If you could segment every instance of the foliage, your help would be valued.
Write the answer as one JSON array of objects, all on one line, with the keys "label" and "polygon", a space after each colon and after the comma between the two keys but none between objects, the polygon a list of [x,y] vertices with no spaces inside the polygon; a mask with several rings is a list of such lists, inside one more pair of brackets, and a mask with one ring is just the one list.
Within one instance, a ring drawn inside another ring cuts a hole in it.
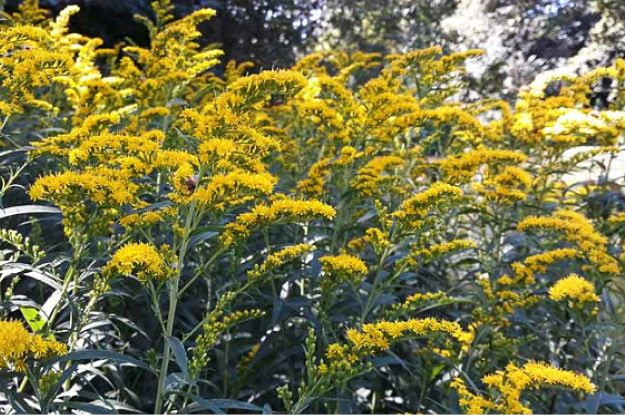
[{"label": "foliage", "polygon": [[[625,126],[625,61],[577,77],[547,72],[521,92],[514,107],[488,97],[465,100],[464,61],[482,53],[474,50],[448,55],[436,47],[387,56],[332,51],[307,56],[290,69],[242,76],[247,63],[228,62],[223,78],[211,72],[223,52],[198,45],[198,26],[216,13],[202,9],[176,21],[169,0],[154,1],[156,20],[142,18],[150,34],[150,45],[102,49],[100,40],[71,33],[66,28],[77,7],[68,8],[52,21],[30,0],[0,28],[0,106],[4,151],[3,210],[0,335],[2,402],[16,412],[310,412],[485,412],[544,413],[622,411],[623,245],[625,210],[618,156]],[[610,85],[610,95],[600,108],[588,99],[598,83]]]}]

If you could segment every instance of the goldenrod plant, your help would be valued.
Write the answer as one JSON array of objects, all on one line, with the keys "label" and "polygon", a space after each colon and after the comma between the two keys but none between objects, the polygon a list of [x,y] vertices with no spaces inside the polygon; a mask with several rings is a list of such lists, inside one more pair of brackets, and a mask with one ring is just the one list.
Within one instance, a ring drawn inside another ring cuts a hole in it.
[{"label": "goldenrod plant", "polygon": [[[69,32],[67,25],[80,8],[71,5],[52,20],[35,0],[28,0],[0,25],[0,102],[3,173],[0,245],[0,400],[6,413],[240,413],[551,413],[624,411],[623,296],[625,212],[621,150],[625,128],[625,61],[578,76],[553,71],[540,76],[511,103],[467,92],[465,61],[481,54],[477,49],[449,55],[437,47],[391,55],[330,51],[306,56],[290,69],[256,71],[251,63],[226,62],[218,72],[222,50],[201,46],[199,26],[216,13],[203,9],[176,21],[169,0],[153,1],[154,19],[138,16],[150,32],[150,45],[103,48],[101,40]],[[598,84],[612,92],[601,106],[590,99]]]}]

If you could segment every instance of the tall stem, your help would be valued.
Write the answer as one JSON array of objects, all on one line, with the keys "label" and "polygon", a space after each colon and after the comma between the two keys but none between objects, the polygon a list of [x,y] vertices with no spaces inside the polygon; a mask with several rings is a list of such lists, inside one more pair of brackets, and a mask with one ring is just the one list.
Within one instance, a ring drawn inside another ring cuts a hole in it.
[{"label": "tall stem", "polygon": [[64,298],[68,295],[69,286],[71,282],[75,280],[76,270],[82,254],[83,246],[80,242],[76,242],[73,247],[74,254],[70,266],[65,275],[63,284],[59,300],[52,311],[48,319],[47,327],[45,333],[46,335],[52,333],[54,323],[62,307]]},{"label": "tall stem", "polygon": [[178,289],[180,274],[177,274],[174,278],[169,287],[169,309],[167,319],[166,336],[162,361],[159,376],[155,410],[154,414],[160,414],[162,410],[164,395],[164,388],[167,375],[170,357],[170,337],[172,336],[178,297]]},{"label": "tall stem", "polygon": [[186,218],[185,226],[180,244],[176,274],[169,283],[169,304],[166,327],[164,348],[157,389],[157,393],[154,413],[159,415],[162,411],[164,398],[164,391],[170,359],[171,348],[170,347],[170,338],[172,337],[178,298],[179,285],[184,265],[184,261],[187,250],[189,246],[189,237],[190,231],[196,224],[197,219],[202,216],[200,214],[196,217],[195,203],[192,203]]}]

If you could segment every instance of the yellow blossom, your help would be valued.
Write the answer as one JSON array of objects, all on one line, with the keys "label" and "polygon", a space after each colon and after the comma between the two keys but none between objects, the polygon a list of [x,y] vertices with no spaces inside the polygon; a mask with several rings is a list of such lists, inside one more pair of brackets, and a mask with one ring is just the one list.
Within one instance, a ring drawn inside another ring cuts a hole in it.
[{"label": "yellow blossom", "polygon": [[62,355],[67,352],[66,346],[54,340],[45,339],[40,336],[29,333],[25,328],[22,323],[14,320],[0,320],[0,369],[4,368],[8,368],[12,365],[18,372],[24,372],[26,368],[26,359],[30,357],[34,357],[38,359]]},{"label": "yellow blossom", "polygon": [[361,280],[364,275],[368,273],[368,269],[365,263],[359,258],[346,254],[343,254],[335,256],[327,256],[320,258],[323,270],[325,274],[322,278],[322,288],[328,289],[342,282],[346,282],[357,285]]},{"label": "yellow blossom", "polygon": [[558,280],[549,290],[549,298],[554,301],[560,301],[569,300],[576,304],[581,304],[587,302],[600,302],[600,298],[595,294],[595,288],[593,283],[575,274],[571,274],[565,278]]},{"label": "yellow blossom", "polygon": [[136,275],[140,280],[145,281],[149,279],[153,279],[160,280],[170,278],[171,271],[168,267],[164,258],[152,245],[145,243],[130,243],[125,245],[116,252],[104,268],[104,272],[117,273],[127,275]]}]

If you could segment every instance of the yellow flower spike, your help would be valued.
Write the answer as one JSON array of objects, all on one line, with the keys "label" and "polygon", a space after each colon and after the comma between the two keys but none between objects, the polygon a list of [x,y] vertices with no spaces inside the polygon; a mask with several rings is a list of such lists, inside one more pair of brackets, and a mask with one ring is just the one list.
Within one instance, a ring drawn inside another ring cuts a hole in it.
[{"label": "yellow flower spike", "polygon": [[248,173],[244,171],[234,171],[227,174],[212,176],[206,185],[200,187],[195,190],[190,198],[208,206],[215,206],[217,210],[223,211],[226,206],[234,206],[249,200],[246,196],[253,195],[271,195],[278,178],[268,173]]},{"label": "yellow flower spike", "polygon": [[396,176],[390,175],[384,175],[384,173],[389,173],[394,169],[404,165],[406,161],[402,158],[398,156],[381,156],[375,158],[370,161],[362,168],[358,172],[356,176],[352,179],[351,186],[358,190],[362,196],[373,196],[379,194],[383,191],[383,185],[387,183],[392,183]]},{"label": "yellow flower spike", "polygon": [[275,200],[271,205],[260,204],[254,207],[250,212],[241,214],[237,217],[235,221],[228,224],[224,232],[220,237],[220,241],[225,245],[230,245],[237,241],[248,237],[256,230],[264,226],[270,225],[277,222],[283,223],[304,222],[308,222],[317,218],[331,220],[336,215],[336,211],[330,206],[320,201],[314,200],[301,200],[286,198]]},{"label": "yellow flower spike", "polygon": [[[527,161],[527,156],[522,153],[514,151],[502,149],[492,149],[485,148],[481,149],[473,150],[458,156],[452,156],[438,162],[442,170],[450,180],[459,181],[463,181],[471,179],[476,173],[480,166],[486,164],[510,164],[517,165]],[[508,175],[499,179],[504,181],[514,173],[516,177],[516,181],[520,181],[524,184],[527,183],[528,177],[517,170],[508,170]]]},{"label": "yellow flower spike", "polygon": [[565,278],[561,279],[549,289],[549,298],[554,301],[561,301],[568,300],[577,305],[582,305],[587,302],[600,302],[600,298],[595,294],[595,287],[593,283],[575,274],[571,274]]},{"label": "yellow flower spike", "polygon": [[521,367],[511,363],[503,370],[484,376],[481,380],[488,386],[497,390],[503,399],[491,398],[491,399],[476,395],[469,391],[462,379],[457,378],[451,383],[451,387],[457,390],[460,396],[460,403],[467,413],[478,414],[494,411],[501,413],[508,413],[531,414],[532,410],[521,403],[521,394],[526,390],[557,386],[592,394],[596,388],[585,376],[540,362],[530,362]]},{"label": "yellow flower spike", "polygon": [[321,287],[324,289],[329,289],[343,282],[347,282],[356,285],[360,283],[364,275],[368,274],[368,269],[365,263],[359,258],[346,254],[334,256],[326,256],[319,259],[325,275],[322,278]]},{"label": "yellow flower spike", "polygon": [[462,190],[458,187],[446,183],[436,182],[429,188],[406,200],[401,204],[401,209],[393,214],[396,217],[401,218],[420,219],[427,215],[434,206],[436,206],[445,200],[451,200],[456,199],[462,195]]},{"label": "yellow flower spike", "polygon": [[124,217],[119,220],[120,224],[128,231],[132,230],[135,226],[148,226],[156,224],[164,221],[164,217],[161,213],[154,211],[148,211],[141,214],[131,214]]},{"label": "yellow flower spike", "polygon": [[22,372],[26,372],[26,359],[32,357],[39,359],[62,355],[67,352],[66,346],[54,340],[47,340],[38,335],[34,335],[28,332],[22,323],[14,320],[0,320],[0,368],[9,368],[12,364],[16,371]]},{"label": "yellow flower spike", "polygon": [[344,357],[347,350],[347,347],[338,343],[334,343],[334,344],[329,345],[326,351],[326,357],[329,359],[340,359]]},{"label": "yellow flower spike", "polygon": [[383,320],[375,323],[364,324],[361,331],[351,329],[346,332],[346,337],[350,346],[361,354],[373,353],[386,350],[390,347],[392,341],[398,340],[406,336],[413,335],[421,336],[439,332],[447,333],[460,342],[465,346],[469,345],[473,341],[473,337],[472,333],[464,331],[458,323],[444,320],[438,320],[434,318],[426,318],[422,319],[412,319],[400,321],[387,321]]},{"label": "yellow flower spike", "polygon": [[592,266],[596,267],[599,272],[607,274],[616,274],[621,271],[616,260],[607,252],[607,238],[595,230],[593,225],[583,214],[568,210],[560,210],[555,212],[552,216],[544,217],[540,217],[534,216],[526,218],[520,222],[517,227],[518,231],[531,232],[550,232],[556,234],[558,238],[567,242],[574,244]]},{"label": "yellow flower spike", "polygon": [[101,205],[128,205],[137,206],[142,205],[136,194],[139,186],[128,181],[123,177],[114,177],[120,175],[119,171],[107,171],[101,168],[102,174],[97,174],[97,170],[87,173],[79,173],[68,171],[39,178],[30,189],[31,200],[49,200],[60,205],[64,205],[66,201],[79,201],[86,197]]},{"label": "yellow flower spike", "polygon": [[315,250],[315,246],[313,245],[304,243],[282,249],[268,256],[264,262],[260,265],[256,264],[253,270],[248,271],[247,275],[250,280],[258,279],[275,269],[293,260],[298,257],[309,253]]},{"label": "yellow flower spike", "polygon": [[171,269],[169,269],[163,256],[158,252],[154,246],[146,243],[130,243],[125,245],[116,252],[104,268],[104,272],[113,274],[117,273],[127,275],[136,275],[143,283],[149,279],[162,280],[171,277]]},{"label": "yellow flower spike", "polygon": [[[281,70],[283,71],[263,71],[261,73],[239,78],[228,86],[226,93],[221,95],[215,101],[216,108],[230,109],[236,114],[265,99],[266,95],[274,93],[288,94],[292,94],[306,85],[306,80],[301,73],[293,71]],[[234,118],[229,121],[236,121]]]}]

